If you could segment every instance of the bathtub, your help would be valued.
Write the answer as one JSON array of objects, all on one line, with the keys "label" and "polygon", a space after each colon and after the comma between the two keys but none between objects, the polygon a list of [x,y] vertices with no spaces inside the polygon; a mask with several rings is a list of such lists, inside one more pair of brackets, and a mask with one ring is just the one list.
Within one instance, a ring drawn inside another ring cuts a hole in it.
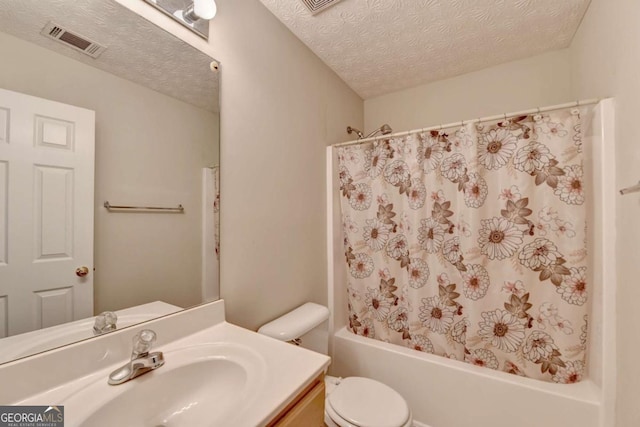
[{"label": "bathtub", "polygon": [[365,376],[384,382],[403,395],[411,407],[417,427],[615,427],[616,351],[616,323],[615,300],[616,296],[615,231],[609,224],[615,223],[615,210],[617,191],[614,175],[615,170],[613,100],[606,99],[593,106],[585,123],[585,158],[590,165],[588,178],[593,190],[589,203],[588,226],[590,234],[591,295],[587,373],[581,382],[569,385],[548,383],[492,370],[355,335],[346,329],[348,322],[346,282],[339,204],[339,184],[336,175],[337,162],[334,148],[327,148],[327,170],[328,300],[332,315],[329,320],[329,354],[333,357],[329,373],[336,376]]},{"label": "bathtub", "polygon": [[425,353],[353,334],[344,327],[335,333],[333,359],[330,374],[340,376],[363,376],[378,380],[392,387],[407,399],[415,420],[420,424],[432,427],[543,427],[557,426],[570,427],[597,427],[599,414],[598,387],[589,379],[570,385],[555,384],[521,377]]}]

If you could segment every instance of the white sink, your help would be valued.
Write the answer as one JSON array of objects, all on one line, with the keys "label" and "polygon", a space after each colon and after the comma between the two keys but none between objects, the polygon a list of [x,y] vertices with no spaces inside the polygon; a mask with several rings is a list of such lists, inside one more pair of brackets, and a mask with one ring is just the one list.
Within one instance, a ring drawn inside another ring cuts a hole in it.
[{"label": "white sink", "polygon": [[72,425],[83,425],[95,427],[108,426],[146,426],[153,427],[235,425],[233,420],[239,420],[260,394],[266,378],[266,364],[264,358],[249,347],[230,343],[218,343],[193,346],[164,353],[165,365],[118,386],[107,385],[107,377],[100,377],[62,402],[66,414],[74,414]]},{"label": "white sink", "polygon": [[[284,343],[228,323],[224,319],[224,300],[215,302],[153,320],[143,325],[135,326],[0,366],[0,384],[10,384],[10,387],[0,387],[0,403],[16,405],[64,405],[65,427],[88,426],[117,426],[260,427],[268,425],[291,401],[328,367],[330,360],[327,356]],[[133,336],[143,328],[155,330],[159,342],[150,350],[164,352],[165,365],[118,386],[108,385],[109,374],[124,364],[131,353]]]}]

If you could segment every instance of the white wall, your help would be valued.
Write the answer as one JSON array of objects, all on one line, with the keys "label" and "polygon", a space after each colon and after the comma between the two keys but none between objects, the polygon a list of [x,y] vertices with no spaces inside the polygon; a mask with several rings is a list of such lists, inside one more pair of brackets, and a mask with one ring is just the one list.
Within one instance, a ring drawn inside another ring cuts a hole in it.
[{"label": "white wall", "polygon": [[546,53],[529,58],[498,65],[493,67],[377,97],[365,100],[365,134],[387,122],[396,131],[409,130],[516,111],[568,102],[574,100],[571,93],[570,76],[570,58],[568,48]]},{"label": "white wall", "polygon": [[[215,139],[218,133],[218,120],[216,115],[9,35],[0,32],[0,87],[89,109],[96,111],[95,226],[95,312],[118,309],[159,299],[180,306],[189,306],[200,302],[201,240],[201,168],[217,161]],[[187,213],[181,215],[108,213],[101,204],[107,199],[113,204],[184,205]]]},{"label": "white wall", "polygon": [[[616,111],[616,147],[610,147],[616,151],[616,179],[618,188],[635,184],[640,178],[640,128],[638,124],[640,108],[640,3],[634,0],[592,0],[590,7],[570,47],[571,57],[573,93],[575,98],[615,97]],[[617,251],[606,255],[617,258],[618,289],[617,308],[617,345],[618,359],[616,427],[635,427],[640,425],[640,407],[637,400],[640,395],[640,365],[637,360],[640,349],[638,334],[640,315],[636,302],[640,300],[640,266],[638,255],[640,236],[640,198],[635,194],[622,197],[618,195],[617,206],[618,217],[616,224],[610,224],[611,229],[617,231]]]}]

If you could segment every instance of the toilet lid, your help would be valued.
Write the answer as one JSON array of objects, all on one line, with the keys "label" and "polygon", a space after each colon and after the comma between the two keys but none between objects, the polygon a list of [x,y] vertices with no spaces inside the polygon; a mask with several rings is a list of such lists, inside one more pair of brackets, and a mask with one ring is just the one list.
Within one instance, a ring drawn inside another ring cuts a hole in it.
[{"label": "toilet lid", "polygon": [[409,407],[403,397],[394,390],[386,385],[371,379],[359,377],[349,377],[342,380],[336,388],[328,397],[327,401],[335,413],[348,422],[356,426],[371,427],[400,427],[406,423],[410,415]]}]

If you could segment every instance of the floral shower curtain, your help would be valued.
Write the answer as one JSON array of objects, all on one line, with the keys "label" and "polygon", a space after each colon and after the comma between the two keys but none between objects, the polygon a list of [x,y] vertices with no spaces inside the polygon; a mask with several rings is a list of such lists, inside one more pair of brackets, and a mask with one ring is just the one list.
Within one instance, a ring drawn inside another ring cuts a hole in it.
[{"label": "floral shower curtain", "polygon": [[578,382],[584,374],[587,330],[587,271],[586,216],[581,125],[581,110],[573,108],[491,122],[477,123],[338,148],[340,186],[348,280],[350,330],[355,333],[434,354],[522,376],[561,383]]},{"label": "floral shower curtain", "polygon": [[219,298],[220,276],[219,272],[220,246],[220,173],[219,166],[203,167],[203,192],[202,196],[203,202],[203,247],[202,260],[203,264],[202,291],[202,296],[203,300],[208,301]]}]

